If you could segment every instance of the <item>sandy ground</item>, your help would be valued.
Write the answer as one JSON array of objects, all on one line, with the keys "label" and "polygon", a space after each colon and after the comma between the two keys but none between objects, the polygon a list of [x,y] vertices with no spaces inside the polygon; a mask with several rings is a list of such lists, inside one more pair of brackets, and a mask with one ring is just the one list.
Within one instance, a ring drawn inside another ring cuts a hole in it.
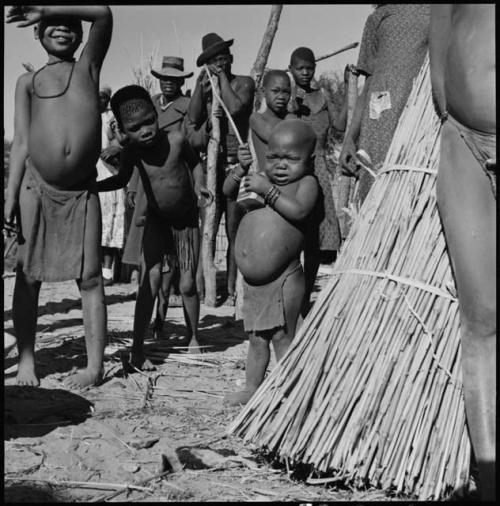
[{"label": "sandy ground", "polygon": [[[269,464],[253,447],[243,445],[239,438],[221,437],[239,409],[222,406],[224,392],[239,389],[244,384],[244,367],[248,343],[241,322],[234,322],[234,308],[222,305],[216,308],[202,307],[200,319],[200,337],[206,347],[201,355],[188,356],[179,348],[185,329],[181,308],[170,308],[163,339],[146,341],[147,354],[157,366],[156,372],[123,376],[120,355],[131,342],[135,293],[135,287],[130,284],[116,284],[105,289],[108,312],[108,345],[106,349],[104,385],[77,394],[65,391],[61,382],[74,366],[81,367],[86,363],[79,292],[74,282],[43,285],[40,296],[36,357],[41,388],[21,388],[14,385],[17,352],[13,349],[5,359],[5,477],[4,500],[8,502],[87,502],[106,499],[112,501],[292,501],[384,500],[388,498],[380,491],[370,490],[363,492],[309,485],[295,479],[282,466]],[[6,332],[12,332],[12,303],[13,277],[4,279],[4,323]],[[112,498],[121,485],[138,484],[169,468],[171,472],[161,479],[157,478],[142,484],[142,489],[124,491]],[[326,283],[328,270],[319,275],[316,293]]]}]

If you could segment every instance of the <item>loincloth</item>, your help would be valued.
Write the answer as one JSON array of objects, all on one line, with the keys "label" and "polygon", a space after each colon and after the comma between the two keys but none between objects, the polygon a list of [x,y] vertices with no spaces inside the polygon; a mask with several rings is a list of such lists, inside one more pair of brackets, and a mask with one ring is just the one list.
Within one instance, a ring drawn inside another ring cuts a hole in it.
[{"label": "loincloth", "polygon": [[244,328],[246,332],[259,332],[286,327],[283,294],[283,288],[287,278],[302,270],[300,262],[295,266],[289,267],[275,280],[267,284],[258,286],[250,285],[243,279],[243,316]]},{"label": "loincloth", "polygon": [[29,199],[29,209],[34,209],[33,215],[24,217],[21,209],[21,228],[18,254],[18,259],[23,263],[23,270],[25,274],[37,280],[50,282],[80,279],[82,275],[83,265],[83,250],[88,199],[90,193],[89,189],[77,190],[58,190],[44,181],[34,166],[29,157],[26,161],[26,170],[21,189],[20,200]]},{"label": "loincloth", "polygon": [[[178,267],[183,271],[187,271],[194,272],[197,266],[199,237],[198,215],[196,207],[188,216],[183,219],[182,223],[175,224],[159,215],[151,209],[147,213],[144,236],[153,234],[158,240],[161,251],[155,253],[159,256],[161,256],[162,272],[170,272]],[[144,258],[146,264],[149,264],[149,258]],[[144,246],[141,250],[145,256]]]},{"label": "loincloth", "polygon": [[465,126],[460,123],[450,115],[449,115],[446,120],[457,129],[461,137],[489,179],[490,181],[493,193],[496,200],[496,163],[495,165],[495,169],[490,169],[485,162],[488,160],[496,160],[496,134],[483,133]]}]

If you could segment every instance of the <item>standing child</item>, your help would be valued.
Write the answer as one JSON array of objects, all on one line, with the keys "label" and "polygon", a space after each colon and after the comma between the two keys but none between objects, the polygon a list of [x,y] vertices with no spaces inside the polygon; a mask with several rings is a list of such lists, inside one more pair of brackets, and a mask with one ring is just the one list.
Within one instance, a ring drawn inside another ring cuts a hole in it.
[{"label": "standing child", "polygon": [[129,142],[122,152],[119,174],[98,183],[98,191],[109,191],[126,186],[136,168],[138,172],[147,198],[135,204],[142,208],[136,208],[137,224],[145,227],[142,242],[141,277],[135,309],[133,339],[130,361],[132,366],[141,369],[151,368],[151,364],[144,359],[143,346],[144,336],[151,319],[154,302],[159,290],[162,279],[162,268],[166,261],[172,268],[169,273],[163,273],[163,277],[168,277],[165,295],[169,294],[169,286],[174,271],[178,266],[180,273],[180,291],[182,296],[190,351],[198,347],[197,335],[199,314],[199,300],[195,280],[199,247],[198,212],[197,200],[201,193],[202,170],[197,156],[190,146],[182,132],[178,130],[168,132],[159,129],[157,112],[147,90],[133,84],[117,91],[111,100],[111,106],[121,131],[127,135]]},{"label": "standing child", "polygon": [[314,53],[309,48],[299,47],[292,53],[289,68],[295,83],[295,95],[292,100],[298,117],[311,125],[317,136],[314,171],[320,186],[320,197],[314,212],[315,218],[306,245],[304,253],[304,268],[306,283],[306,295],[304,301],[303,316],[308,312],[310,299],[321,260],[332,262],[336,259],[336,252],[340,247],[340,230],[335,207],[330,179],[333,175],[334,166],[329,167],[326,156],[329,131],[332,126],[339,130],[343,130],[343,125],[337,123],[331,106],[320,88],[313,88],[312,83],[316,67]]},{"label": "standing child", "polygon": [[312,173],[316,135],[310,126],[300,120],[292,119],[280,122],[272,131],[265,160],[265,175],[257,173],[245,176],[251,163],[248,148],[241,146],[238,153],[241,165],[226,178],[223,191],[227,195],[233,197],[237,193],[242,177],[245,190],[255,192],[265,198],[266,206],[247,212],[243,217],[237,232],[235,251],[237,265],[244,278],[244,293],[243,304],[244,326],[249,335],[249,347],[246,369],[246,385],[243,391],[228,394],[224,400],[229,405],[246,404],[264,379],[270,356],[269,344],[271,340],[279,362],[293,339],[305,292],[304,276],[299,257],[303,246],[309,217],[315,205],[318,194],[318,184]]},{"label": "standing child", "polygon": [[437,201],[457,286],[460,316],[464,397],[468,426],[475,459],[479,469],[479,488],[483,500],[495,501],[496,491],[496,344],[497,340],[496,305],[496,128],[495,57],[495,4],[436,4],[431,6],[430,54],[431,81],[437,110],[443,121],[441,140],[440,163],[437,179]]},{"label": "standing child", "polygon": [[[36,72],[23,74],[17,81],[15,104],[15,131],[10,160],[10,173],[4,216],[7,233],[13,233],[19,227],[19,253],[13,300],[13,318],[19,350],[19,369],[16,382],[21,385],[40,385],[35,370],[34,350],[39,292],[42,281],[61,281],[75,279],[81,292],[84,327],[88,361],[87,368],[68,378],[67,387],[83,388],[98,383],[102,376],[106,329],[106,311],[102,281],[100,252],[101,232],[101,215],[98,196],[95,192],[96,165],[101,149],[101,123],[98,95],[100,69],[110,43],[112,30],[112,14],[107,6],[14,6],[7,13],[7,23],[17,22],[20,27],[35,25],[36,34],[48,55],[48,63]],[[82,40],[82,20],[92,22],[87,43],[78,61],[72,58]]]},{"label": "standing child", "polygon": [[257,160],[258,167],[262,169],[265,167],[265,154],[271,132],[278,123],[287,117],[296,117],[288,113],[287,108],[291,94],[291,85],[289,76],[285,71],[279,70],[271,70],[266,73],[263,81],[264,97],[266,108],[263,113],[255,112],[250,116],[250,126],[253,143]]}]

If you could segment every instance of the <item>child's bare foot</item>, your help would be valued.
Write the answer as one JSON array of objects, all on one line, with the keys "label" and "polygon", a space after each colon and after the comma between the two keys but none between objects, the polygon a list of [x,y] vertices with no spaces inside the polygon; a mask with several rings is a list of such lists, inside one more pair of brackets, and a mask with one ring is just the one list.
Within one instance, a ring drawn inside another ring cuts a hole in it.
[{"label": "child's bare foot", "polygon": [[64,382],[65,386],[69,389],[83,389],[92,386],[97,386],[101,383],[103,375],[102,369],[97,371],[92,369],[86,368],[68,377]]},{"label": "child's bare foot", "polygon": [[200,353],[200,344],[196,337],[192,336],[191,338],[186,338],[188,353],[195,354]]},{"label": "child's bare foot", "polygon": [[227,297],[226,302],[225,300],[225,305],[230,306],[235,306],[236,298],[235,294],[229,294]]},{"label": "child's bare foot", "polygon": [[157,369],[148,358],[147,360],[142,353],[131,352],[130,356],[129,365],[131,370],[127,372],[133,372],[137,369],[141,371],[153,371]]},{"label": "child's bare foot", "polygon": [[16,377],[16,385],[33,386],[39,386],[40,382],[35,373],[34,363],[27,363],[20,360],[18,369],[18,373]]},{"label": "child's bare foot", "polygon": [[162,337],[163,329],[163,322],[159,321],[161,320],[156,320],[154,324],[153,331],[153,338],[155,339],[159,339]]},{"label": "child's bare foot", "polygon": [[244,405],[250,400],[254,393],[255,393],[256,389],[247,389],[237,392],[233,392],[226,394],[223,400],[223,403],[229,406],[233,406]]}]

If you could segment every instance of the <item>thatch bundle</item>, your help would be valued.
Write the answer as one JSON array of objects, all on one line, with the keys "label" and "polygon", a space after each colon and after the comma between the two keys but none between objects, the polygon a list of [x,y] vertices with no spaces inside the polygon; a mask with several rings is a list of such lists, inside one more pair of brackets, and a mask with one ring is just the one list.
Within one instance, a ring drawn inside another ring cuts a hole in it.
[{"label": "thatch bundle", "polygon": [[417,79],[402,115],[385,161],[338,258],[333,274],[295,338],[289,350],[229,428],[229,432],[238,434],[291,464],[297,463],[310,464],[316,473],[355,487],[376,486],[425,499],[439,499],[468,482],[470,447],[465,421],[461,374],[458,307],[449,260],[436,204],[435,184],[439,153],[439,122],[433,111],[427,60]]}]

